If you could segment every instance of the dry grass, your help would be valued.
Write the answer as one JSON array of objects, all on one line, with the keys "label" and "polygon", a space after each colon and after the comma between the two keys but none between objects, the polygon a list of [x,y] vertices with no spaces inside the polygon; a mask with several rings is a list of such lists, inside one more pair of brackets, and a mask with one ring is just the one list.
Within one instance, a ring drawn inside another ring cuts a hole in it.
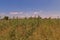
[{"label": "dry grass", "polygon": [[60,19],[40,19],[36,18],[38,19],[21,19],[15,20],[17,19],[13,20],[14,19],[10,20],[0,20],[0,40],[60,40]]}]

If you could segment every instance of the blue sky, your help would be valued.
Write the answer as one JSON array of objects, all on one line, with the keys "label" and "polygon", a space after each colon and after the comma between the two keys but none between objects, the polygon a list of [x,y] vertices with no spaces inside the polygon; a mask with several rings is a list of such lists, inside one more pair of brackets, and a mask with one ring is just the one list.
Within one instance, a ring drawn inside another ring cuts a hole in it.
[{"label": "blue sky", "polygon": [[31,16],[36,14],[37,16],[37,14],[43,17],[54,16],[59,16],[60,14],[60,0],[0,0],[0,15],[5,16],[3,15],[16,16]]}]

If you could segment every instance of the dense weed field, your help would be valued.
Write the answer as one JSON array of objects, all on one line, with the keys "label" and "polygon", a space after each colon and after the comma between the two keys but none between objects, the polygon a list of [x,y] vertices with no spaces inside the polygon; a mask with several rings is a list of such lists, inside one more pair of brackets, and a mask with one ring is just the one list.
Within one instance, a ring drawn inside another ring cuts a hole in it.
[{"label": "dense weed field", "polygon": [[37,18],[33,18],[25,19],[27,18],[23,19],[16,19],[4,20],[0,20],[0,40],[60,40],[60,19],[56,18],[58,19],[48,19],[50,18],[46,19]]}]

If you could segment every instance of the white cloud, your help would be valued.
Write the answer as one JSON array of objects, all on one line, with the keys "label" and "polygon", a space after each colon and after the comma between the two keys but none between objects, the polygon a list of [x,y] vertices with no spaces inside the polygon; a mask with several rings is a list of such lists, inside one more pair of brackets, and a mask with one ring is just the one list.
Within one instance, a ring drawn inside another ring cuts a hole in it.
[{"label": "white cloud", "polygon": [[38,14],[38,12],[34,12],[34,15]]},{"label": "white cloud", "polygon": [[32,17],[38,17],[38,15],[42,15],[43,13],[43,11],[41,10],[39,11],[35,11],[32,13]]},{"label": "white cloud", "polygon": [[59,16],[60,18],[60,12],[58,11],[35,11],[34,13],[33,11],[32,17],[38,17],[39,14],[42,18],[48,17],[47,18],[49,17],[56,18]]},{"label": "white cloud", "polygon": [[9,14],[23,14],[23,12],[9,12]]},{"label": "white cloud", "polygon": [[21,17],[32,17],[30,16],[34,17],[38,17],[39,14],[42,18],[49,17],[56,18],[58,15],[60,18],[60,12],[54,11],[43,11],[39,10],[41,11],[37,11],[25,12],[9,12],[8,14],[4,13],[0,13],[0,16],[5,16],[14,17],[12,16],[18,17],[16,16]]}]

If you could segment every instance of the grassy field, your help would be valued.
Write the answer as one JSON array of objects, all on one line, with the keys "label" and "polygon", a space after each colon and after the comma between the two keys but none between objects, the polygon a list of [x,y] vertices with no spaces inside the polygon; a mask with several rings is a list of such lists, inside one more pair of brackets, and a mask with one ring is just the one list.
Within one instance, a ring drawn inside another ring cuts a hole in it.
[{"label": "grassy field", "polygon": [[33,18],[28,19],[24,18],[26,19],[18,19],[4,20],[0,20],[0,40],[60,40],[60,19],[47,19]]}]

